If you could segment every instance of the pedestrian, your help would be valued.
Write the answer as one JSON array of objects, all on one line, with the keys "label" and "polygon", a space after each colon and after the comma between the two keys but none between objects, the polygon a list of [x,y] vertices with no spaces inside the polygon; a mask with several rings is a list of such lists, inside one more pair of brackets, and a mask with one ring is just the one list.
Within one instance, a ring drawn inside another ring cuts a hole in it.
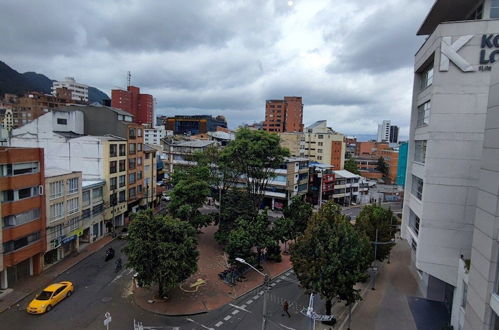
[{"label": "pedestrian", "polygon": [[286,299],[283,304],[283,311],[282,315],[283,317],[285,312],[288,316],[290,318],[291,316],[288,310],[289,309],[289,305],[287,301]]}]

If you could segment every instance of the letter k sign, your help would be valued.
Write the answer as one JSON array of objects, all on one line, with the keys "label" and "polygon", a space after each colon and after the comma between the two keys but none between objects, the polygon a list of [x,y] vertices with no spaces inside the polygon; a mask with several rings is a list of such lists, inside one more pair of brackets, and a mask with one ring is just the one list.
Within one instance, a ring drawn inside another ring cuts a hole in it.
[{"label": "letter k sign", "polygon": [[442,37],[441,48],[440,67],[440,71],[449,71],[449,62],[451,61],[464,72],[469,72],[474,71],[473,67],[464,59],[457,53],[468,41],[472,39],[473,35],[469,35],[465,36],[460,37],[452,43],[451,37]]}]

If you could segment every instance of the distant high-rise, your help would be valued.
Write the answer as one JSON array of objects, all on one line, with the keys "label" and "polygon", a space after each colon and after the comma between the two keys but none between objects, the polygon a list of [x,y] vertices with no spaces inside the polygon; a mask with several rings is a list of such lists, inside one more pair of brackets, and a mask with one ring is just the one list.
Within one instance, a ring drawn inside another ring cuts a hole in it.
[{"label": "distant high-rise", "polygon": [[284,100],[266,100],[265,119],[263,129],[270,132],[303,132],[303,108],[302,97],[284,97]]},{"label": "distant high-rise", "polygon": [[392,126],[390,120],[383,120],[382,124],[378,124],[377,141],[378,142],[383,142],[398,143],[398,132],[399,130],[398,126]]},{"label": "distant high-rise", "polygon": [[140,88],[133,86],[128,86],[126,91],[118,89],[112,90],[112,95],[111,106],[117,108],[124,110],[134,115],[134,122],[141,124],[149,124],[153,125],[153,96],[149,94],[140,94]]},{"label": "distant high-rise", "polygon": [[88,86],[77,82],[75,80],[73,77],[65,77],[65,81],[53,81],[52,92],[53,96],[57,96],[57,90],[60,89],[65,88],[71,92],[71,99],[75,101],[84,102],[88,102]]}]

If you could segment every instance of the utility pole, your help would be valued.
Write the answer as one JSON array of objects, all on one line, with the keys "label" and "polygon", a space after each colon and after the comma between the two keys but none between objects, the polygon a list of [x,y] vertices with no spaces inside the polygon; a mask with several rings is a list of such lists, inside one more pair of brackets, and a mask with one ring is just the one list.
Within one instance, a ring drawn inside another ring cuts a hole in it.
[{"label": "utility pole", "polygon": [[375,285],[377,269],[374,266],[375,262],[376,264],[377,252],[377,246],[379,242],[378,241],[378,228],[376,228],[375,240],[374,245],[375,243],[374,253],[373,270],[373,281],[372,290],[375,290]]}]

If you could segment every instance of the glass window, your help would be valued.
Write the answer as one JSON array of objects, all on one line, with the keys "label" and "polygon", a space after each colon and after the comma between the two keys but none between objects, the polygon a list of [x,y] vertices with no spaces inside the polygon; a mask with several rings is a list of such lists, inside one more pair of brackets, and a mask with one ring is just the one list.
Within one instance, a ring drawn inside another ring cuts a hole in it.
[{"label": "glass window", "polygon": [[51,205],[50,206],[50,221],[54,221],[60,219],[64,217],[64,204],[65,203],[62,202]]},{"label": "glass window", "polygon": [[425,140],[415,140],[415,148],[414,161],[422,163],[425,163],[426,151],[427,141]]},{"label": "glass window", "polygon": [[49,184],[49,190],[50,190],[49,194],[49,199],[54,199],[63,196],[64,186],[62,179],[61,181],[53,182]]},{"label": "glass window", "polygon": [[491,0],[490,17],[491,18],[499,18],[499,0]]},{"label": "glass window", "polygon": [[138,193],[142,193],[142,185],[138,185],[137,188]]},{"label": "glass window", "polygon": [[110,179],[110,190],[115,190],[117,187],[117,178],[115,177],[111,178]]},{"label": "glass window", "polygon": [[143,175],[142,171],[138,171],[137,174],[137,180],[141,180],[143,177]]},{"label": "glass window", "polygon": [[126,184],[126,177],[127,176],[123,175],[119,177],[119,186],[120,188],[125,186]]},{"label": "glass window", "polygon": [[137,151],[142,151],[142,143],[138,143],[137,146]]},{"label": "glass window", "polygon": [[135,131],[135,129],[134,128],[130,128],[129,131],[129,138],[134,138],[132,139],[136,138]]},{"label": "glass window", "polygon": [[150,159],[150,153],[145,153],[145,159]]},{"label": "glass window", "polygon": [[111,161],[110,164],[110,173],[113,174],[117,172],[117,162],[115,161]]},{"label": "glass window", "polygon": [[432,84],[433,76],[433,63],[432,63],[426,67],[421,74],[421,89],[424,89]]},{"label": "glass window", "polygon": [[141,137],[142,135],[142,129],[138,128],[137,131],[137,136]]},{"label": "glass window", "polygon": [[70,178],[72,179],[68,179],[67,184],[68,182],[68,193],[70,194],[78,192],[79,188],[79,178]]},{"label": "glass window", "polygon": [[134,158],[130,158],[129,160],[128,158],[129,165],[129,169],[132,170],[136,168],[136,159]]},{"label": "glass window", "polygon": [[126,156],[126,144],[120,144],[119,147],[119,155],[122,156]]},{"label": "glass window", "polygon": [[86,190],[88,191],[83,191],[82,196],[82,206],[86,206],[90,205],[90,190]]},{"label": "glass window", "polygon": [[119,163],[119,172],[122,172],[126,171],[126,160],[122,159],[124,160],[120,160]]},{"label": "glass window", "polygon": [[415,253],[417,249],[417,243],[415,239],[413,238],[412,237],[411,244],[411,248],[412,248]]},{"label": "glass window", "polygon": [[126,190],[123,190],[119,192],[119,202],[121,203],[126,201]]},{"label": "glass window", "polygon": [[410,208],[409,219],[409,225],[410,227],[416,235],[416,237],[419,233],[420,219]]},{"label": "glass window", "polygon": [[137,188],[133,187],[129,189],[129,198],[135,198],[136,196],[136,189]]},{"label": "glass window", "polygon": [[61,118],[57,118],[57,124],[62,125],[67,125],[67,119]]},{"label": "glass window", "polygon": [[129,146],[129,154],[135,154],[136,152],[136,144],[134,143],[130,143]]},{"label": "glass window", "polygon": [[81,218],[84,219],[89,218],[91,214],[91,209],[90,208],[82,210],[82,214]]},{"label": "glass window", "polygon": [[3,244],[3,249],[4,253],[8,253],[17,250],[26,246],[40,239],[40,232],[36,232],[27,236],[14,240],[9,241]]},{"label": "glass window", "polygon": [[325,137],[321,134],[318,134],[317,137],[318,139],[322,139]]},{"label": "glass window", "polygon": [[110,204],[111,206],[115,206],[117,203],[117,193],[114,193],[110,195]]},{"label": "glass window", "polygon": [[417,122],[417,127],[425,126],[429,124],[431,107],[430,101],[428,101],[418,107]]},{"label": "glass window", "polygon": [[102,203],[98,205],[97,205],[92,208],[92,214],[95,215],[99,214],[103,212],[103,205]]},{"label": "glass window", "polygon": [[138,157],[137,160],[137,165],[142,165],[142,157]]},{"label": "glass window", "polygon": [[24,224],[38,219],[40,215],[40,210],[39,208],[35,208],[28,211],[24,212],[14,215],[10,215],[3,218],[3,226],[6,227],[16,226]]},{"label": "glass window", "polygon": [[68,214],[71,214],[77,212],[79,207],[79,198],[77,197],[75,198],[69,199],[67,202],[67,208]]},{"label": "glass window", "polygon": [[92,190],[92,196],[93,200],[101,199],[103,195],[103,190],[101,186],[100,188],[96,188]]},{"label": "glass window", "polygon": [[110,157],[116,157],[118,155],[117,152],[117,145],[115,144],[110,144]]},{"label": "glass window", "polygon": [[136,178],[135,173],[130,173],[129,178],[129,184],[134,184],[136,180]]},{"label": "glass window", "polygon": [[420,200],[422,199],[423,185],[423,180],[420,178],[414,175],[412,175],[412,179],[411,192],[416,198]]}]

